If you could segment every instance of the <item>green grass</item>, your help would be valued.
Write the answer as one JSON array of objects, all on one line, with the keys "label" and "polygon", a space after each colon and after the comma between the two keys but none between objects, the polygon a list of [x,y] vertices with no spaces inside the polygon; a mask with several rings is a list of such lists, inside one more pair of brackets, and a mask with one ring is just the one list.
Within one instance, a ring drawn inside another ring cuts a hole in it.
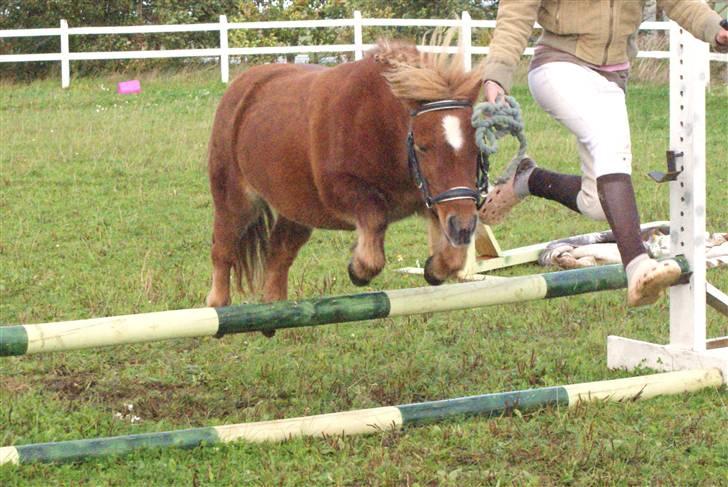
[{"label": "green grass", "polygon": [[[668,334],[667,301],[645,309],[626,309],[624,291],[439,314],[281,331],[271,340],[259,334],[185,340],[0,360],[0,446],[272,419],[533,387],[615,378],[630,374],[606,370],[606,335],[613,334],[665,342]],[[215,71],[143,78],[143,94],[125,98],[114,94],[116,78],[74,80],[71,90],[60,90],[57,80],[0,86],[0,296],[0,323],[33,323],[201,306],[210,280],[209,249],[212,211],[206,174],[206,144],[216,103],[224,90]],[[727,395],[724,388],[636,403],[596,405],[493,420],[471,419],[365,437],[296,440],[279,446],[237,444],[186,451],[144,451],[131,456],[56,466],[40,465],[0,468],[0,485],[92,484],[295,485],[652,484],[689,485],[728,485]],[[629,92],[637,195],[644,221],[668,219],[667,186],[652,184],[643,174],[663,167],[668,138],[667,86],[633,86]],[[291,298],[359,292],[347,279],[346,264],[354,233],[316,231],[294,265],[290,285]],[[508,248],[606,228],[535,197],[523,203],[496,233],[503,247]],[[728,91],[718,86],[708,96],[708,230],[728,232],[728,160],[726,153]],[[579,169],[574,141],[534,105],[523,86],[514,93],[523,105],[532,155],[547,169],[575,172]],[[393,225],[386,236],[388,266],[370,289],[389,289],[425,285],[421,278],[397,274],[394,269],[424,262],[427,250],[424,222],[414,218]],[[728,335],[727,320],[709,309],[709,335]],[[728,290],[728,272],[712,270],[707,276],[715,285]],[[516,148],[507,141],[495,161],[497,173]],[[542,272],[532,264],[500,273],[506,275]]]}]

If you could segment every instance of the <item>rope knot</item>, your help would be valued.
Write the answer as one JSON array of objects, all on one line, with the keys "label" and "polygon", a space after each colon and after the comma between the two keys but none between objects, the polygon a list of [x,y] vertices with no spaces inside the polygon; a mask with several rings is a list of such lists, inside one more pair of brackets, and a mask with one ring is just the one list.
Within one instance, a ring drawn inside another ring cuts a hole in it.
[{"label": "rope knot", "polygon": [[476,143],[481,151],[487,156],[496,153],[498,149],[498,140],[509,133],[519,141],[519,148],[518,153],[508,166],[503,177],[499,178],[500,182],[511,173],[526,153],[527,146],[520,106],[513,97],[507,96],[503,100],[495,103],[483,102],[475,105],[473,109],[472,124],[475,128]]}]

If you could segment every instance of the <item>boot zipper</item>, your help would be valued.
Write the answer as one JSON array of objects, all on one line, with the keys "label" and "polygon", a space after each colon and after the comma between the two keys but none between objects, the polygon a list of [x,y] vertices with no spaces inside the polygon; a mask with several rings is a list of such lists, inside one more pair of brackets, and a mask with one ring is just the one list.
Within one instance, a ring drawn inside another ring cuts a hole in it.
[{"label": "boot zipper", "polygon": [[556,11],[555,15],[556,25],[556,31],[559,32],[560,30],[560,16],[561,4],[561,0],[557,0],[556,5]]},{"label": "boot zipper", "polygon": [[609,48],[613,40],[614,34],[613,29],[614,31],[614,20],[615,22],[614,6],[615,0],[610,0],[610,7],[609,30],[609,35],[605,47],[602,65],[606,65],[607,64]]}]

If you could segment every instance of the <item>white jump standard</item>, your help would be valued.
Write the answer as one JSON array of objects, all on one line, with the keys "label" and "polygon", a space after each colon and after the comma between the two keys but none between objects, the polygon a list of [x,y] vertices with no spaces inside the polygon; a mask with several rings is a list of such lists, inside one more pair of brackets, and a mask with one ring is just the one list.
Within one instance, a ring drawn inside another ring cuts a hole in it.
[{"label": "white jump standard", "polygon": [[[608,336],[608,368],[632,368],[640,366],[661,370],[674,370],[711,367],[718,367],[728,376],[728,337],[721,337],[711,341],[706,337],[706,294],[707,290],[705,245],[706,215],[705,89],[709,71],[708,45],[696,39],[673,22],[670,34],[670,148],[676,159],[676,178],[670,182],[671,253],[685,255],[692,271],[689,282],[670,288],[670,344],[662,345],[615,336]],[[717,302],[716,308],[720,310],[720,300],[716,300],[714,290],[711,302]]]}]

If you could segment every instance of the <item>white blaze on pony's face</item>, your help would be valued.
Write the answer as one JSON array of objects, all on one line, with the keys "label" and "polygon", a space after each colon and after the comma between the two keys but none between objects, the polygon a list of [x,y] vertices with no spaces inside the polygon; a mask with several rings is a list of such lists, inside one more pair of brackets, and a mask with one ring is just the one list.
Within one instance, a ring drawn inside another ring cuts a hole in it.
[{"label": "white blaze on pony's face", "polygon": [[464,137],[459,118],[451,115],[446,115],[442,121],[446,140],[455,151],[459,151],[462,147],[464,143]]}]

